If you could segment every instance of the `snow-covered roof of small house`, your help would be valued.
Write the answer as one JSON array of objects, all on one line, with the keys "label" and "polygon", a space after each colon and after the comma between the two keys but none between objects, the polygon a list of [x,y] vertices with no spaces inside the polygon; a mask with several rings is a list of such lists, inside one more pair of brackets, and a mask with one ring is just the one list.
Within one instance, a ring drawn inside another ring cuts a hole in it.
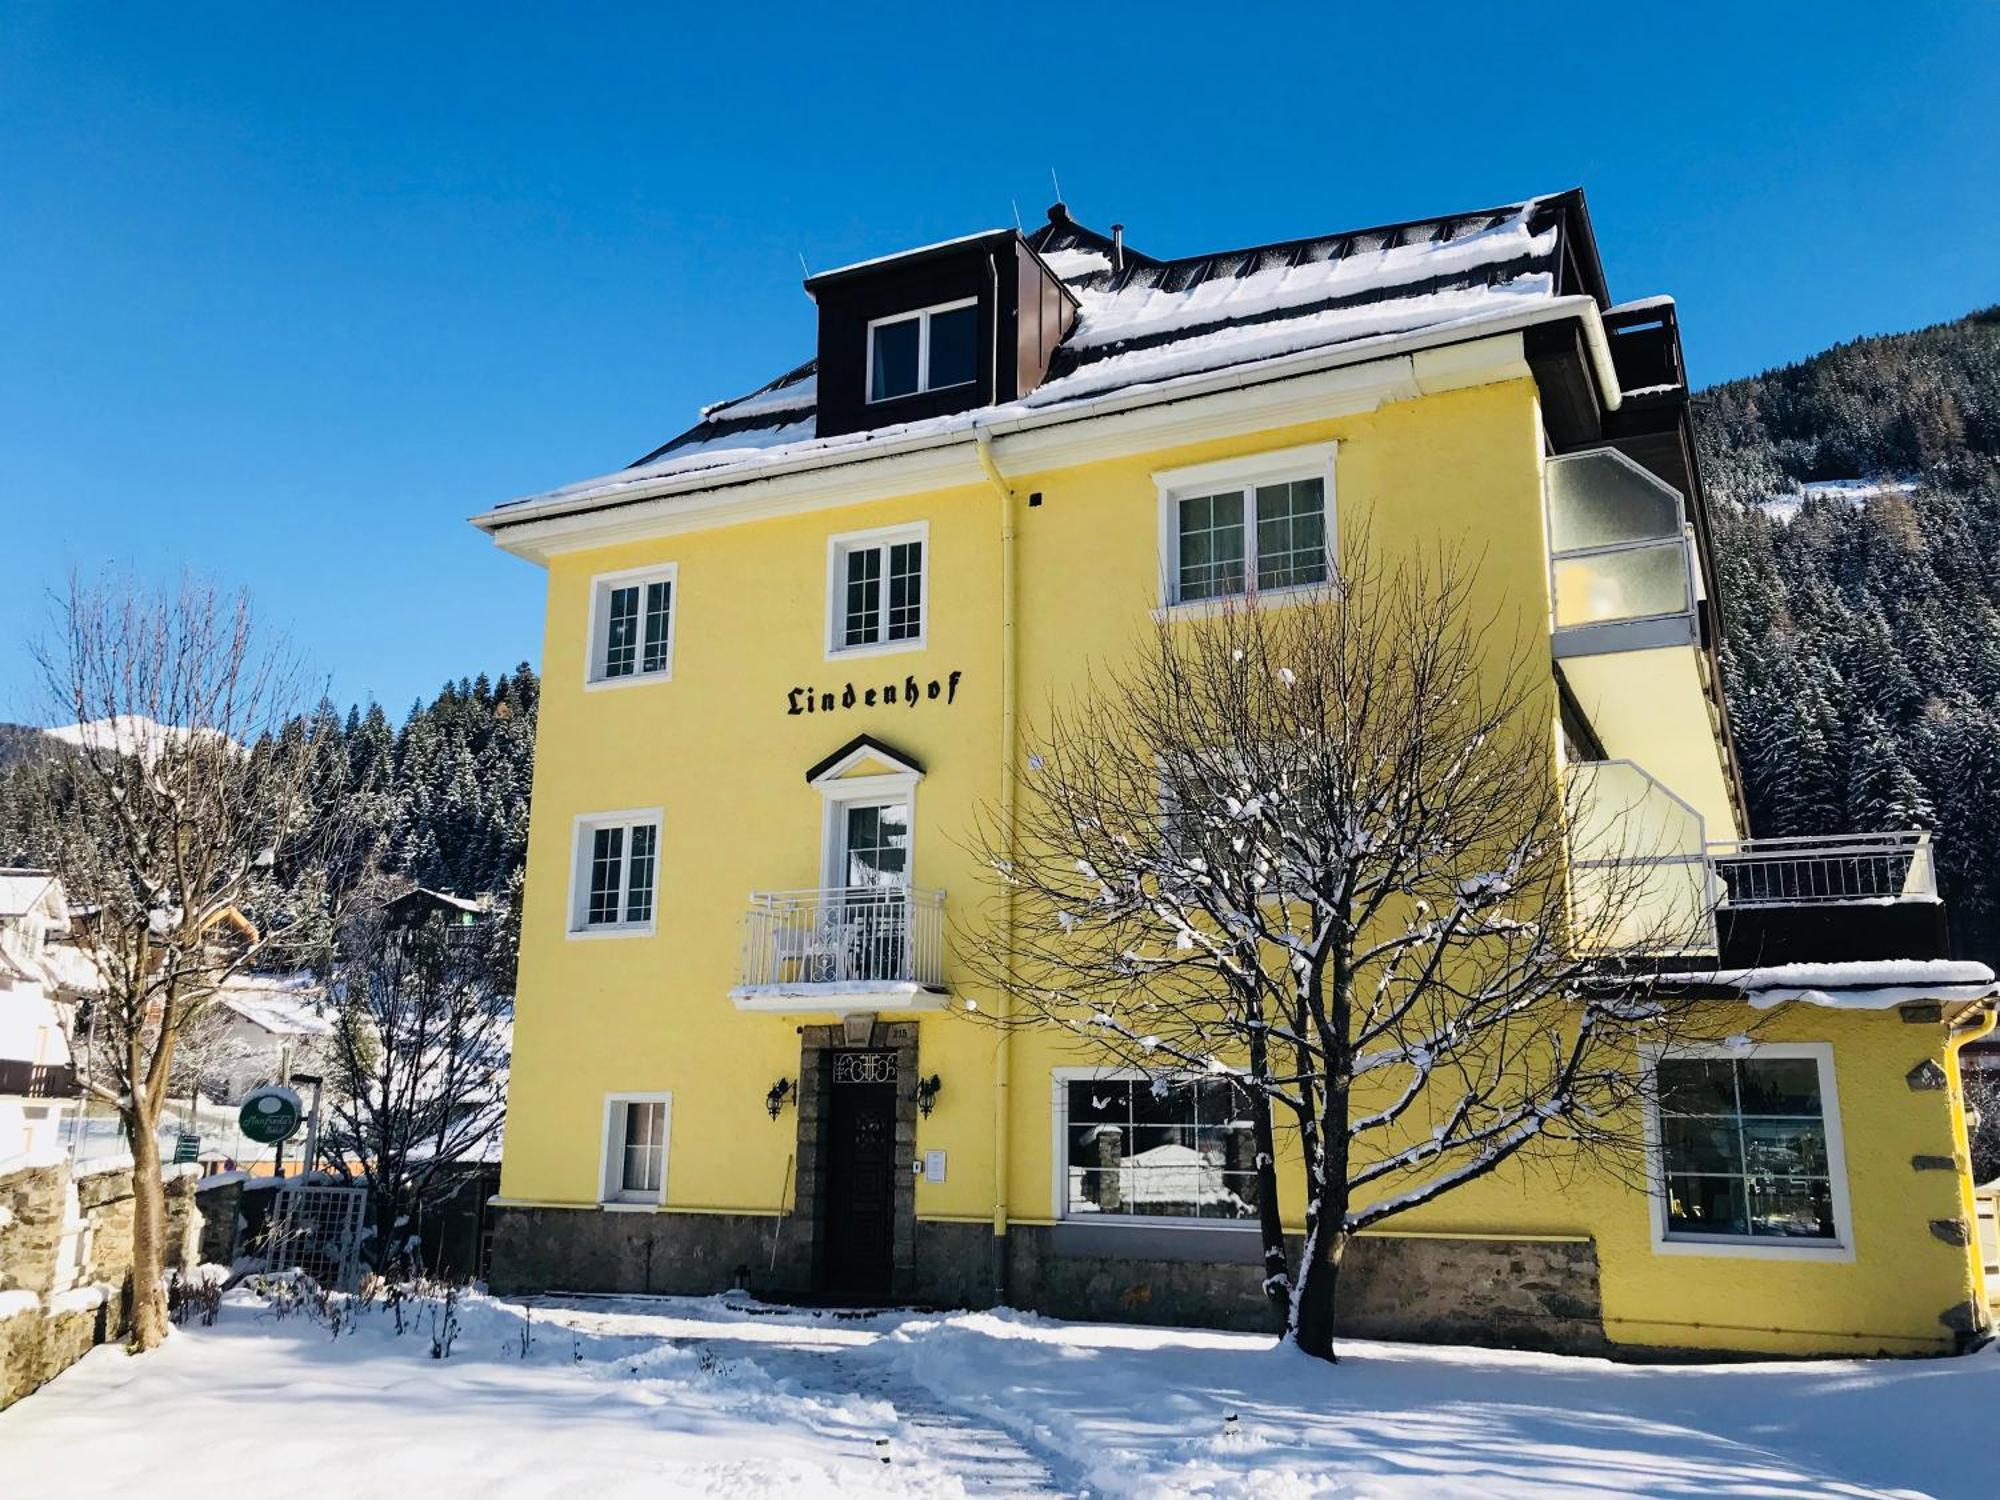
[{"label": "snow-covered roof of small house", "polygon": [[17,918],[25,916],[46,903],[51,903],[51,913],[66,924],[67,912],[60,883],[51,871],[16,867],[0,869],[0,918]]},{"label": "snow-covered roof of small house", "polygon": [[238,1016],[265,1031],[278,1036],[329,1036],[334,1025],[317,1007],[324,991],[310,975],[236,974],[216,990],[216,1001]]},{"label": "snow-covered roof of small house", "polygon": [[817,378],[813,361],[797,365],[749,394],[704,407],[697,423],[626,469],[497,507],[596,501],[660,479],[696,474],[717,478],[786,461],[849,453],[889,439],[964,429],[1005,416],[1065,407],[1126,390],[1149,388],[1341,345],[1378,343],[1425,331],[1477,329],[1579,289],[1609,305],[1578,191],[1488,209],[1171,259],[1155,258],[1073,221],[1060,203],[1025,241],[1077,299],[1078,315],[1038,387],[1012,403],[820,438],[816,434]]}]

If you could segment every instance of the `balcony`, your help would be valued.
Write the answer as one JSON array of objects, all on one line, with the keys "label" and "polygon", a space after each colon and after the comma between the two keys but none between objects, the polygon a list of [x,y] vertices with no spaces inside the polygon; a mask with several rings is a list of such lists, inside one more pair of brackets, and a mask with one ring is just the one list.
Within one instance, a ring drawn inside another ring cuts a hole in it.
[{"label": "balcony", "polygon": [[1716,929],[1722,960],[1726,966],[1753,966],[1795,962],[1844,962],[1945,957],[1950,950],[1945,910],[1938,893],[1930,835],[1919,830],[1875,835],[1747,840],[1708,846],[1717,879]]},{"label": "balcony", "polygon": [[730,996],[740,1010],[789,1014],[932,1009],[942,1006],[947,990],[943,974],[943,892],[879,886],[754,892],[746,915],[740,981]]},{"label": "balcony", "polygon": [[18,1059],[0,1059],[0,1095],[33,1099],[75,1098],[81,1092],[71,1063],[41,1064]]},{"label": "balcony", "polygon": [[1830,963],[1945,957],[1949,946],[1929,835],[1922,832],[1709,842],[1697,811],[1636,763],[1616,760],[1572,765],[1576,811],[1570,833],[1573,900],[1581,928],[1608,951],[1649,950],[1663,955],[1716,956],[1723,967],[1754,967],[1797,962]]}]

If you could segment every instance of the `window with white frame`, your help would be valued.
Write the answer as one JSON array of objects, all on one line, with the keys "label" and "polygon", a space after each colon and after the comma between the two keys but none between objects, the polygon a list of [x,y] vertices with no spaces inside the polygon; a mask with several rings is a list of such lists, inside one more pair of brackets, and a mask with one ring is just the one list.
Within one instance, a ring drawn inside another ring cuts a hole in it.
[{"label": "window with white frame", "polygon": [[677,570],[671,565],[661,568],[605,575],[593,580],[588,680],[594,684],[663,680],[671,676],[673,639],[673,608]]},{"label": "window with white frame", "polygon": [[659,811],[650,811],[589,816],[577,819],[571,931],[579,933],[647,932],[653,928],[660,828]]},{"label": "window with white frame", "polygon": [[609,1095],[606,1102],[602,1202],[657,1204],[664,1201],[671,1104],[670,1093]]},{"label": "window with white frame", "polygon": [[1851,1245],[1830,1048],[1822,1044],[1770,1045],[1667,1054],[1654,1060],[1653,1120],[1657,1166],[1656,1228],[1661,1243],[1809,1248]]},{"label": "window with white frame", "polygon": [[1161,489],[1163,562],[1168,603],[1188,603],[1305,587],[1328,580],[1332,539],[1332,449],[1321,447],[1227,461],[1156,475]]},{"label": "window with white frame", "polygon": [[1249,1099],[1242,1089],[1227,1077],[1164,1082],[1138,1076],[1061,1069],[1053,1080],[1060,1214],[1069,1219],[1143,1218],[1184,1220],[1255,1221],[1258,1211],[1258,1186]]},{"label": "window with white frame", "polygon": [[923,645],[925,630],[927,527],[915,526],[837,536],[830,541],[830,650],[909,649]]},{"label": "window with white frame", "polygon": [[868,328],[869,379],[868,396],[869,403],[972,383],[977,373],[977,300],[965,299],[870,321]]}]

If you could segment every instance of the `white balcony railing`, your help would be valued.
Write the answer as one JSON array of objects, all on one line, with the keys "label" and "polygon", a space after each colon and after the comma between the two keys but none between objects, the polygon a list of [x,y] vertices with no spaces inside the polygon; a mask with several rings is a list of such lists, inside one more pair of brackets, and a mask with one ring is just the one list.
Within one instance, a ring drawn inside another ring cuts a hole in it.
[{"label": "white balcony railing", "polygon": [[889,887],[855,887],[753,893],[746,919],[740,993],[905,986],[943,992],[943,892]]},{"label": "white balcony railing", "polygon": [[1721,905],[1734,909],[1850,904],[1885,904],[1938,900],[1930,834],[1919,830],[1894,833],[1821,837],[1756,839],[1708,845],[1719,879]]}]

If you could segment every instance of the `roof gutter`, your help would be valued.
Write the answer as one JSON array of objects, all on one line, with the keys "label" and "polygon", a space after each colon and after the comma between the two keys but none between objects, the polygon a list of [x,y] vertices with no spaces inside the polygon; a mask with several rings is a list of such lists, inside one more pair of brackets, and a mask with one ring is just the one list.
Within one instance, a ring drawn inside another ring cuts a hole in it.
[{"label": "roof gutter", "polygon": [[623,481],[608,477],[607,488],[575,494],[561,492],[507,504],[469,518],[500,543],[500,532],[527,524],[642,502],[698,494],[972,443],[980,430],[995,438],[1076,423],[1132,410],[1288,380],[1344,366],[1372,363],[1410,352],[1573,319],[1580,322],[1606,410],[1618,410],[1623,398],[1597,301],[1586,295],[1572,295],[1548,300],[1533,307],[1416,332],[1349,342],[1036,409],[1028,406],[1013,415],[988,418],[969,412],[962,424],[914,435],[805,452],[791,458],[740,468],[725,467]]}]

